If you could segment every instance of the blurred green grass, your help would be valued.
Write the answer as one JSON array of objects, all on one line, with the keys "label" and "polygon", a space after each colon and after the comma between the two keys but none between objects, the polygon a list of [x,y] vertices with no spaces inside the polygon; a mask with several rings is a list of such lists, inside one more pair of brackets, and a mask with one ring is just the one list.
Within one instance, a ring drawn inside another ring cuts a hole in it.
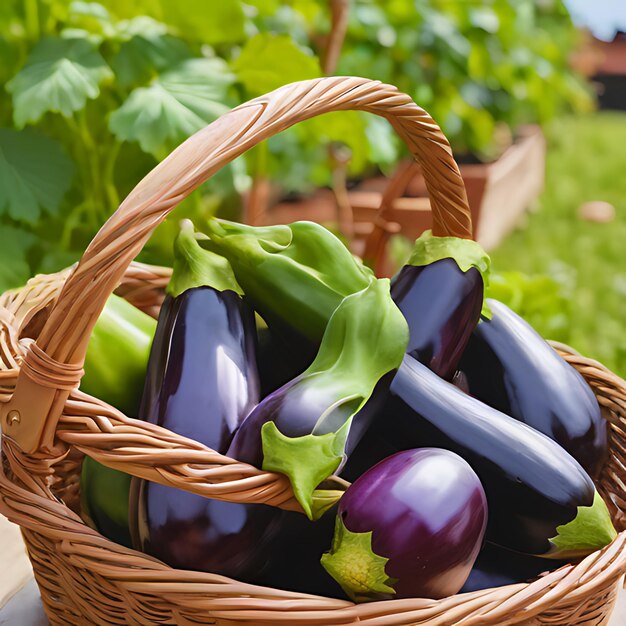
[{"label": "blurred green grass", "polygon": [[[545,336],[567,342],[583,354],[599,360],[621,376],[626,377],[626,114],[614,112],[599,112],[591,115],[558,119],[547,128],[548,150],[546,187],[539,201],[538,212],[531,214],[525,226],[510,236],[492,255],[493,267],[496,272],[517,270],[531,274],[546,274],[558,280],[568,295],[563,312],[569,319],[569,324],[559,338],[549,333],[553,327],[548,317],[533,319],[534,326]],[[577,209],[584,201],[603,200],[616,206],[616,220],[603,224],[588,222],[578,218]]]}]

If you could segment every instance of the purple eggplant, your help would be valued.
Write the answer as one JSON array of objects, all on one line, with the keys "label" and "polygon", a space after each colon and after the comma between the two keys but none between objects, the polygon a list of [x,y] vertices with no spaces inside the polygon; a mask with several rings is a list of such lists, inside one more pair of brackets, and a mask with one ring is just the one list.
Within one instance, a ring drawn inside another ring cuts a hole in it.
[{"label": "purple eggplant", "polygon": [[[259,382],[255,359],[255,334],[254,313],[237,292],[238,286],[228,274],[227,262],[197,246],[192,224],[186,223],[176,241],[174,271],[160,315],[150,357],[140,414],[143,419],[167,428],[181,435],[195,439],[222,453],[226,451],[234,432],[259,398]],[[282,511],[264,505],[249,505],[218,501],[155,483],[135,479],[132,487],[137,501],[131,517],[135,546],[175,567],[209,571],[254,582],[261,575],[272,549],[270,545],[280,527]]]},{"label": "purple eggplant", "polygon": [[347,444],[356,445],[355,432],[363,433],[363,421],[368,414],[361,412],[358,421],[354,419],[379,383],[400,364],[408,339],[408,330],[404,318],[391,299],[388,279],[373,280],[365,289],[345,298],[331,316],[315,360],[305,372],[265,398],[249,415],[238,430],[228,451],[228,456],[250,463],[267,470],[281,472],[289,477],[296,497],[311,520],[324,511],[317,508],[314,494],[315,488],[339,468],[348,453]]},{"label": "purple eggplant", "polygon": [[304,372],[311,364],[315,357],[317,346],[302,336],[280,332],[274,329],[270,329],[266,326],[257,327],[257,365],[260,377],[261,391],[261,398],[264,398]]},{"label": "purple eggplant", "polygon": [[487,504],[485,494],[478,478],[466,461],[450,451],[429,448],[400,452],[384,460],[361,476],[346,492],[340,501],[332,547],[322,558],[322,564],[354,601],[396,598],[422,597],[438,599],[456,594],[466,580],[482,545],[487,521]]},{"label": "purple eggplant", "polygon": [[235,291],[219,291],[211,287],[197,287],[185,291],[175,298],[168,294],[163,305],[153,346],[140,411],[142,418],[170,429],[183,436],[196,439],[219,451],[227,449],[233,434],[243,419],[258,402],[259,387],[255,361],[255,330],[253,313]]},{"label": "purple eggplant", "polygon": [[393,299],[407,320],[410,333],[407,353],[426,365],[446,381],[452,378],[464,349],[480,317],[484,294],[484,281],[489,268],[489,258],[477,242],[451,237],[435,237],[428,231],[416,240],[412,256],[393,281],[391,292]]},{"label": "purple eggplant", "polygon": [[491,406],[535,428],[560,444],[594,477],[598,475],[604,464],[607,453],[607,424],[601,415],[599,406],[590,388],[579,373],[563,359],[549,345],[529,324],[505,305],[495,300],[488,300],[492,315],[491,319],[483,319],[473,333],[459,366],[466,376],[470,394]]},{"label": "purple eggplant", "polygon": [[343,599],[348,598],[337,582],[329,575],[320,562],[321,557],[331,544],[334,530],[337,504],[318,520],[312,522],[306,516],[296,512],[284,512],[278,534],[275,538],[274,548],[269,556],[258,583],[265,586],[287,590]]},{"label": "purple eggplant", "polygon": [[566,558],[588,553],[609,543],[616,536],[605,504],[597,493],[589,476],[573,457],[551,439],[528,426],[480,402],[439,377],[418,361],[407,355],[391,383],[389,400],[374,420],[366,435],[351,456],[344,476],[350,477],[389,454],[401,450],[429,446],[443,448],[457,453],[471,465],[483,484],[489,503],[489,523],[486,537],[494,543],[520,552],[553,558]]},{"label": "purple eggplant", "polygon": [[487,541],[478,556],[469,576],[459,593],[470,592],[525,582],[528,582],[537,578],[542,574],[558,569],[568,562],[546,559],[518,553],[495,545]]}]

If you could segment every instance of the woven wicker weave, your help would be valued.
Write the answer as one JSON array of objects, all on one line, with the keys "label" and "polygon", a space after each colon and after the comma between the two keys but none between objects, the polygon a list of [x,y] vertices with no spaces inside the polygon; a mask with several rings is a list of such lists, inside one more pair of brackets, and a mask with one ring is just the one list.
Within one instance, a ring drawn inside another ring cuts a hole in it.
[{"label": "woven wicker weave", "polygon": [[[84,454],[130,474],[218,499],[241,502],[261,502],[289,509],[298,509],[287,479],[227,458],[198,443],[151,424],[135,420],[77,389],[90,331],[112,290],[154,316],[158,311],[170,270],[131,263],[153,230],[180,201],[226,163],[264,139],[297,122],[333,110],[359,109],[387,117],[423,167],[431,197],[435,234],[471,237],[471,225],[462,181],[448,143],[432,119],[396,88],[361,78],[326,78],[290,85],[238,107],[185,142],[141,182],[99,232],[76,267],[54,275],[34,277],[23,289],[0,296],[0,417],[3,430],[0,511],[22,528],[48,617],[53,624],[217,624],[221,626],[278,624],[331,626],[345,624],[376,626],[424,625],[501,626],[512,624],[607,624],[619,581],[626,570],[626,532],[621,532],[612,544],[576,565],[568,565],[532,583],[515,585],[438,600],[412,599],[354,605],[350,602],[253,586],[212,574],[175,570],[150,557],[108,541],[83,523],[77,512],[79,470]],[[597,484],[620,531],[626,530],[626,384],[599,364],[576,355],[565,356],[591,384],[611,425],[611,456]]]}]

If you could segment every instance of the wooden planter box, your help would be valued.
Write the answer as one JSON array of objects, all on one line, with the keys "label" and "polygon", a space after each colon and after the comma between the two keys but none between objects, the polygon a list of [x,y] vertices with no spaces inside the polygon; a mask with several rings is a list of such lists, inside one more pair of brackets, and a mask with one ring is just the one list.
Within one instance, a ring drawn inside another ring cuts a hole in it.
[{"label": "wooden planter box", "polygon": [[[521,217],[536,200],[544,185],[546,143],[541,129],[536,126],[528,126],[521,129],[516,142],[496,161],[486,164],[473,164],[460,166],[473,216],[476,238],[487,249],[493,249],[515,228]],[[424,182],[420,172],[416,170],[403,195],[392,200],[384,212],[385,221],[399,224],[399,230],[410,239],[415,239],[425,230],[431,228],[430,206]],[[336,196],[330,189],[320,189],[307,198],[279,202],[259,216],[257,223],[266,225],[283,223],[301,219],[325,223],[338,223],[338,212]],[[355,189],[348,192],[348,201],[353,213],[355,252],[360,252],[364,240],[371,230],[371,224],[380,207],[387,185],[394,184],[394,177],[389,180],[379,177],[365,181]]]}]

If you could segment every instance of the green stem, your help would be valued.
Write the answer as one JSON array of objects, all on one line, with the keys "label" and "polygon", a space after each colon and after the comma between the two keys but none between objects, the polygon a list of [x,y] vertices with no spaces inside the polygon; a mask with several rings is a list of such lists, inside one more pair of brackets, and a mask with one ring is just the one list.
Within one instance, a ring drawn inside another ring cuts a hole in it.
[{"label": "green stem", "polygon": [[31,40],[36,42],[40,37],[40,30],[39,0],[24,0],[24,7],[26,30]]},{"label": "green stem", "polygon": [[119,206],[120,200],[117,188],[115,184],[115,167],[122,143],[116,140],[115,140],[108,150],[104,172],[105,189],[109,203],[115,209]]},{"label": "green stem", "polygon": [[90,227],[97,229],[99,225],[93,221],[93,212],[90,208],[92,203],[89,199],[85,199],[83,202],[74,208],[64,221],[63,228],[61,235],[61,239],[60,246],[62,250],[67,250],[71,249],[71,245],[72,235],[76,227],[82,223],[82,219],[83,213],[86,217],[86,219],[91,221]]},{"label": "green stem", "polygon": [[84,194],[81,202],[72,212],[64,226],[62,238],[64,242],[70,242],[72,231],[79,223],[76,216],[85,214],[89,227],[96,231],[101,225],[101,221],[98,217],[97,196],[94,192],[94,184],[91,163],[88,146],[90,139],[83,136],[83,130],[75,117],[63,118],[70,131],[70,136],[74,137],[75,159],[81,180],[80,187]]},{"label": "green stem", "polygon": [[86,154],[89,165],[91,177],[91,188],[93,191],[93,204],[99,222],[103,223],[110,215],[111,211],[108,205],[108,199],[102,174],[103,169],[99,155],[98,148],[90,130],[86,115],[86,109],[82,109],[78,114],[78,123],[79,133],[84,146],[86,147]]}]

